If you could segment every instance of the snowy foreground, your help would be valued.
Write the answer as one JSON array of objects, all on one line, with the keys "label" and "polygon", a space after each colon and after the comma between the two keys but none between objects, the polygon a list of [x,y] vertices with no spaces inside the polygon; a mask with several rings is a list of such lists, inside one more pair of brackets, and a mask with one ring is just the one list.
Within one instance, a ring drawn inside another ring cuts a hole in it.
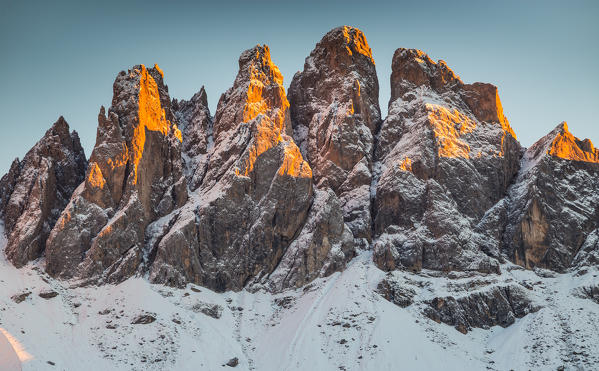
[{"label": "snowy foreground", "polygon": [[[464,335],[452,327],[432,321],[422,315],[423,301],[438,296],[461,296],[471,280],[482,278],[436,278],[426,274],[394,273],[398,280],[413,284],[417,292],[415,304],[403,309],[385,300],[375,292],[377,284],[385,274],[372,264],[370,253],[364,252],[352,261],[345,271],[317,281],[307,287],[277,295],[245,292],[217,294],[206,289],[190,285],[184,290],[149,284],[144,278],[132,278],[119,285],[70,288],[71,283],[53,280],[44,273],[41,261],[17,271],[2,255],[0,262],[0,369],[46,370],[216,370],[229,369],[226,363],[237,356],[239,370],[401,370],[556,369],[562,365],[567,369],[592,369],[599,366],[599,304],[572,295],[576,288],[599,280],[596,268],[581,276],[570,274],[541,277],[533,272],[503,266],[503,276],[488,276],[484,278],[490,285],[512,282],[533,284],[530,294],[542,310],[525,316],[506,329],[496,326],[489,330],[476,329]],[[144,314],[152,315],[157,320],[146,324],[131,324],[135,319]],[[12,296],[31,292],[21,303],[15,303]],[[38,294],[51,291],[59,294],[45,300]]]}]

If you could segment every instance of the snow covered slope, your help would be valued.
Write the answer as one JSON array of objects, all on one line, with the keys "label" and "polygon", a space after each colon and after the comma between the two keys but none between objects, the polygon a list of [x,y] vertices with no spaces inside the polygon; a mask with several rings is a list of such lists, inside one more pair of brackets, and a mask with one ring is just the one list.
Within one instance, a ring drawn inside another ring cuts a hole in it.
[{"label": "snow covered slope", "polygon": [[[542,271],[527,271],[515,266],[503,266],[503,275],[481,275],[447,278],[429,270],[418,274],[395,272],[388,275],[372,264],[371,252],[364,252],[353,260],[345,271],[317,281],[303,288],[274,295],[262,292],[217,293],[191,285],[182,290],[153,284],[141,278],[132,278],[118,285],[70,287],[68,281],[53,280],[39,268],[43,262],[38,261],[18,270],[8,263],[3,254],[0,260],[0,326],[15,348],[24,370],[107,370],[221,370],[232,358],[238,358],[237,370],[374,370],[553,369],[562,365],[574,369],[591,369],[599,363],[599,305],[591,300],[578,297],[579,288],[598,282],[598,269],[561,275]],[[508,328],[474,329],[464,335],[450,326],[434,322],[421,314],[431,298],[451,295],[457,298],[471,292],[508,283],[527,286],[530,297],[541,309],[520,319]],[[383,298],[375,290],[384,276],[414,290],[414,304],[402,309]],[[45,299],[39,295],[52,292],[58,295]],[[16,303],[16,296],[27,293],[22,302]],[[6,352],[7,347],[0,344],[0,352]]]}]

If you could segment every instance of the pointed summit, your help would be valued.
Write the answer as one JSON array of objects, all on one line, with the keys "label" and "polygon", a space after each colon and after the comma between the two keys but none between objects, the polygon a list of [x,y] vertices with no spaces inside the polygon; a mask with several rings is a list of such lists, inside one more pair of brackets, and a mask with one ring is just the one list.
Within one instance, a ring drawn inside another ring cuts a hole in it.
[{"label": "pointed summit", "polygon": [[539,140],[525,152],[520,173],[508,195],[510,201],[502,248],[508,257],[516,263],[530,269],[540,267],[562,272],[584,258],[576,259],[586,238],[592,238],[593,231],[599,229],[599,196],[599,184],[596,180],[599,175],[599,152],[588,139],[580,140],[570,133],[567,123],[562,121],[555,129]]},{"label": "pointed summit", "polygon": [[[305,220],[313,197],[312,172],[289,133],[290,129],[288,110],[289,105],[283,85],[283,78],[277,66],[272,62],[268,46],[258,45],[243,52],[239,59],[239,70],[233,85],[220,99],[214,120],[214,146],[207,152],[210,159],[207,171],[189,204],[169,216],[167,225],[162,221],[151,227],[164,231],[152,244],[150,256],[155,256],[150,269],[150,279],[155,282],[181,285],[190,282],[198,283],[219,291],[231,289],[240,290],[250,283],[266,278],[274,269]],[[183,262],[181,256],[187,257]]]},{"label": "pointed summit", "polygon": [[315,182],[320,189],[330,188],[339,197],[344,209],[344,220],[350,227],[357,243],[366,248],[371,240],[370,189],[375,136],[380,124],[380,110],[378,100],[379,86],[371,50],[362,31],[347,25],[330,30],[317,44],[305,61],[303,71],[296,73],[290,86],[291,118],[294,130],[294,137],[313,170]]},{"label": "pointed summit", "polygon": [[416,49],[399,48],[395,52],[392,59],[391,92],[391,98],[390,103],[394,101],[405,93],[419,86],[425,86],[430,88],[439,93],[451,88],[456,85],[461,85],[462,81],[447,65],[444,61],[440,60],[436,63],[423,51]]},{"label": "pointed summit", "polygon": [[[220,99],[214,119],[214,137],[215,149],[202,187],[212,187],[229,169],[239,175],[249,176],[253,171],[257,159],[265,152],[283,142],[294,142],[290,136],[289,105],[283,84],[283,78],[277,66],[271,61],[269,46],[258,45],[243,52],[239,59],[239,71],[233,85]],[[302,171],[296,174],[305,177],[311,177],[311,169],[301,156],[292,155],[291,149],[287,158],[296,164],[292,168]],[[232,140],[244,144],[243,146],[231,145]]]},{"label": "pointed summit", "polygon": [[581,140],[572,135],[569,130],[566,122],[561,122],[549,135],[554,137],[547,152],[551,156],[574,161],[579,161],[595,163],[599,163],[599,149],[595,148],[589,139]]},{"label": "pointed summit", "polygon": [[6,250],[7,257],[15,266],[19,267],[41,256],[46,246],[46,240],[59,215],[58,214],[67,204],[73,192],[83,179],[87,162],[76,131],[70,132],[66,120],[61,116],[21,161],[15,160],[9,172],[0,181],[0,217],[3,221],[8,239]]},{"label": "pointed summit", "polygon": [[515,138],[516,136],[504,114],[497,87],[491,84],[476,82],[472,84],[464,84],[458,75],[442,60],[435,62],[423,50],[399,48],[394,54],[392,62],[391,95],[390,104],[400,97],[409,100],[413,99],[411,93],[404,97],[404,94],[412,92],[419,88],[424,88],[432,90],[437,94],[443,94],[447,92],[454,92],[460,95],[461,100],[480,122],[495,122],[500,123],[503,129],[508,132]]},{"label": "pointed summit", "polygon": [[182,173],[181,154],[182,135],[174,122],[168,90],[163,81],[163,73],[157,66],[148,69],[143,65],[138,65],[127,71],[121,71],[114,82],[112,105],[108,112],[102,107],[99,114],[96,144],[92,153],[85,181],[76,192],[47,241],[47,271],[52,275],[64,277],[75,277],[100,281],[119,281],[134,273],[141,260],[141,252],[145,237],[145,227],[154,220],[183,205],[187,198],[186,183]]},{"label": "pointed summit", "polygon": [[189,101],[183,100],[179,101],[173,100],[172,107],[176,120],[183,135],[183,152],[184,170],[188,186],[192,191],[198,188],[201,184],[206,173],[210,157],[210,153],[214,143],[213,136],[213,122],[208,106],[207,95],[203,86]]},{"label": "pointed summit", "polygon": [[346,49],[348,55],[354,57],[354,52],[369,59],[372,64],[375,64],[372,54],[371,48],[370,48],[363,32],[357,28],[349,26],[342,26],[333,29],[326,34],[321,41],[330,42],[338,46]]},{"label": "pointed summit", "polygon": [[[217,141],[220,134],[241,123],[247,123],[262,114],[270,121],[275,129],[284,132],[289,131],[288,110],[289,106],[283,85],[283,78],[277,66],[272,62],[269,47],[265,45],[258,45],[243,52],[239,59],[239,72],[232,87],[221,97],[215,117],[214,134]],[[227,101],[222,101],[226,97]]]},{"label": "pointed summit", "polygon": [[525,170],[530,169],[546,156],[559,159],[575,161],[593,164],[594,163],[599,163],[599,149],[596,149],[593,144],[589,139],[581,140],[574,136],[570,131],[566,122],[560,122],[553,130],[533,144],[526,152],[524,156]]},{"label": "pointed summit", "polygon": [[466,84],[441,60],[435,62],[421,50],[400,48],[396,50],[392,61],[391,96],[388,115],[382,125],[377,140],[376,156],[380,163],[380,177],[376,180],[374,229],[379,241],[375,241],[374,260],[380,268],[390,270],[399,268],[412,269],[460,270],[466,267],[484,272],[498,271],[499,263],[483,253],[478,243],[461,240],[465,233],[473,233],[477,225],[489,209],[502,198],[517,172],[520,164],[521,148],[504,114],[496,87],[485,83]]}]

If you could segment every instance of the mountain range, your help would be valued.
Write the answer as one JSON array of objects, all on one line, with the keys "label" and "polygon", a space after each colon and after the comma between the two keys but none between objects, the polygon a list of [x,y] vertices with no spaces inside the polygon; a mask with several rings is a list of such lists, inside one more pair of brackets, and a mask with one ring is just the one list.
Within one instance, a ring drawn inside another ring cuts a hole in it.
[{"label": "mountain range", "polygon": [[[266,45],[258,45],[241,53],[238,74],[211,114],[203,86],[190,100],[171,99],[162,69],[137,65],[116,75],[111,108],[100,107],[96,143],[88,158],[76,134],[61,116],[22,160],[16,159],[0,181],[0,213],[3,256],[0,271],[1,313],[0,326],[14,349],[17,342],[36,351],[27,360],[17,353],[24,368],[74,369],[88,361],[90,369],[220,369],[224,366],[248,369],[506,369],[591,369],[599,363],[599,275],[599,152],[590,141],[576,138],[563,121],[529,148],[522,147],[502,108],[497,87],[486,83],[465,84],[443,60],[435,61],[421,50],[398,48],[392,58],[391,91],[387,117],[381,115],[375,60],[364,34],[356,28],[345,26],[333,29],[318,42],[285,92],[283,78]],[[82,342],[70,349],[56,349],[30,333],[41,333],[54,332],[58,343]]]}]

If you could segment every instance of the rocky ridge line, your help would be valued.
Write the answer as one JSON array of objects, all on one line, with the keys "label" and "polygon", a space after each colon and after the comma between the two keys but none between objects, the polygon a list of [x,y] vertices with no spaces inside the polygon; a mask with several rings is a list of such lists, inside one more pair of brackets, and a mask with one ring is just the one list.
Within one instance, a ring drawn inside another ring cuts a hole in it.
[{"label": "rocky ridge line", "polygon": [[[204,88],[188,101],[170,100],[161,69],[140,65],[117,75],[111,109],[99,111],[97,141],[87,166],[75,132],[71,135],[61,119],[21,163],[16,161],[0,183],[0,214],[10,238],[6,253],[17,267],[46,254],[46,270],[54,276],[96,283],[119,282],[139,273],[153,282],[179,286],[194,282],[217,291],[265,288],[274,292],[304,285],[315,279],[343,269],[359,248],[372,248],[374,263],[383,270],[424,270],[498,274],[505,258],[530,269],[546,268],[560,272],[590,265],[597,259],[597,231],[599,227],[598,151],[589,140],[575,138],[564,123],[527,150],[521,147],[503,111],[496,86],[482,83],[466,84],[442,61],[435,62],[420,50],[399,48],[393,55],[389,115],[381,121],[375,63],[363,32],[347,25],[328,32],[305,60],[304,70],[294,76],[287,99],[281,74],[266,45],[259,45],[240,54],[238,74],[231,88],[220,98],[214,118],[210,114]],[[24,189],[38,189],[24,207]],[[33,183],[31,174],[40,172],[43,182]],[[38,150],[49,143],[47,152]]]}]

